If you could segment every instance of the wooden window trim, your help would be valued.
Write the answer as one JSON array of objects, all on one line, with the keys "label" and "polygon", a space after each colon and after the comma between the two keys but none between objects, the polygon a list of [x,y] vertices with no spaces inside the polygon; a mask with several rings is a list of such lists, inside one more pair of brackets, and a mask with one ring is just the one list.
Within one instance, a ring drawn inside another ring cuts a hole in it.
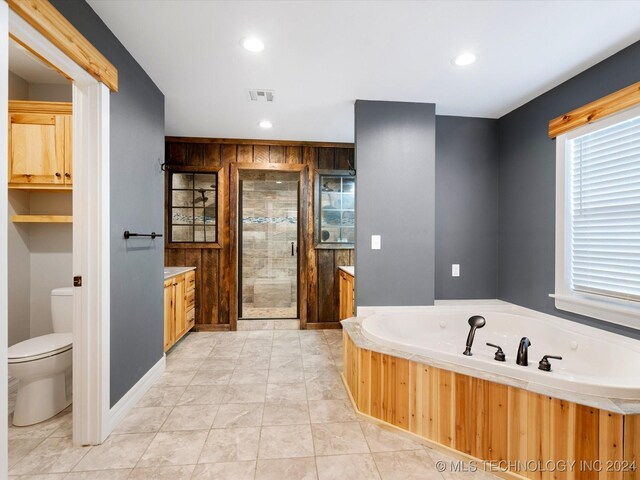
[{"label": "wooden window trim", "polygon": [[[221,202],[225,197],[225,171],[223,167],[166,166],[165,170],[167,173],[165,177],[165,249],[222,249],[223,247],[221,240],[221,231],[220,227],[224,221],[223,216],[224,209]],[[216,203],[216,242],[171,242],[171,199],[172,197],[170,175],[174,173],[215,173],[217,178]]]},{"label": "wooden window trim", "polygon": [[554,119],[549,122],[549,138],[553,138],[579,127],[596,121],[636,105],[640,103],[640,81],[634,84],[571,111]]},{"label": "wooden window trim", "polygon": [[92,76],[115,92],[118,92],[118,72],[116,68],[47,0],[7,0],[9,8],[31,25],[54,45]]}]

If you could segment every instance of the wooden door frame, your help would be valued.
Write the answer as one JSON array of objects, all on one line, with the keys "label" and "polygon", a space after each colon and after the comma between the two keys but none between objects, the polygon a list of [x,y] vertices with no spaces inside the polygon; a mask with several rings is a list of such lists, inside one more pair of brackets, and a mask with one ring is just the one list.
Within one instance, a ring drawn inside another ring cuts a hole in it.
[{"label": "wooden door frame", "polygon": [[[72,59],[57,42],[52,42],[35,20],[28,21],[14,8],[18,1],[10,4],[0,1],[0,31],[4,32],[0,41],[0,67],[8,71],[8,43],[10,35],[25,44],[46,62],[55,66],[73,81],[73,150],[75,154],[73,200],[73,275],[82,277],[83,285],[75,288],[73,298],[73,441],[75,445],[92,445],[102,443],[112,429],[110,402],[110,187],[109,167],[110,163],[110,89]],[[0,261],[0,383],[0,446],[0,476],[4,476],[7,469],[7,372],[8,280],[7,261]],[[0,225],[0,251],[6,260],[7,245],[8,169],[0,167]],[[8,141],[8,84],[7,75],[0,79],[0,100],[4,113],[0,119],[0,146],[6,158]],[[71,37],[68,42],[73,43],[76,39]]]},{"label": "wooden door frame", "polygon": [[238,257],[239,251],[238,244],[240,223],[239,225],[239,183],[240,171],[264,171],[290,173],[295,172],[299,173],[298,206],[298,305],[300,329],[306,329],[307,320],[308,268],[308,250],[310,241],[307,226],[309,222],[309,210],[312,206],[309,198],[310,180],[309,166],[305,164],[279,164],[237,162],[230,164],[229,204],[230,208],[229,236],[231,283],[229,287],[229,316],[230,330],[237,330],[238,310],[238,282],[239,278],[238,265]]}]

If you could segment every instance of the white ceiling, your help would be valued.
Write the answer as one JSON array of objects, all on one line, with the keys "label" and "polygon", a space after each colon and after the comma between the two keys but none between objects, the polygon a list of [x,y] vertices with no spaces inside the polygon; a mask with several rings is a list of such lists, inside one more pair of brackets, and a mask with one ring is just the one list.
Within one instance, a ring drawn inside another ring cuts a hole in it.
[{"label": "white ceiling", "polygon": [[[438,114],[497,118],[640,39],[640,1],[439,1],[419,2],[397,1],[259,1],[89,0],[90,4],[166,95],[166,135],[330,141],[353,141],[353,106],[355,99],[365,99],[436,103]],[[277,95],[273,105],[248,103],[246,89],[250,88],[274,89]],[[261,37],[267,46],[261,54],[247,52],[240,45],[240,39],[251,34]],[[477,63],[465,68],[453,66],[450,59],[468,49],[478,56]],[[275,126],[266,132],[257,126],[260,119],[270,119]]]}]

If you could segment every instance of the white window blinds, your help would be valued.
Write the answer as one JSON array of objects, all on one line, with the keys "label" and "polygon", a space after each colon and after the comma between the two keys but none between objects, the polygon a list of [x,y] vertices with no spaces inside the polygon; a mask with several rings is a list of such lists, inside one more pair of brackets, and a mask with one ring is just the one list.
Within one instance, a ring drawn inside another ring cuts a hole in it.
[{"label": "white window blinds", "polygon": [[640,301],[640,117],[636,117],[568,141],[567,150],[570,162],[570,219],[571,243],[570,276],[571,288],[576,291]]}]

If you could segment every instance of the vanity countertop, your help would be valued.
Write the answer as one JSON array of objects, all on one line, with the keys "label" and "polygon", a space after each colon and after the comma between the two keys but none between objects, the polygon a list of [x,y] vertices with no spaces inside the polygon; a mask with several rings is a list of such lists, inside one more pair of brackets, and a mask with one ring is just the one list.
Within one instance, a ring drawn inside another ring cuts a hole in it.
[{"label": "vanity countertop", "polygon": [[339,266],[338,269],[342,270],[349,274],[350,275],[355,277],[355,267],[353,266]]},{"label": "vanity countertop", "polygon": [[164,269],[164,280],[174,277],[178,275],[183,274],[189,271],[195,270],[196,268],[195,266],[187,267],[189,266],[177,267],[169,267],[165,266]]}]

